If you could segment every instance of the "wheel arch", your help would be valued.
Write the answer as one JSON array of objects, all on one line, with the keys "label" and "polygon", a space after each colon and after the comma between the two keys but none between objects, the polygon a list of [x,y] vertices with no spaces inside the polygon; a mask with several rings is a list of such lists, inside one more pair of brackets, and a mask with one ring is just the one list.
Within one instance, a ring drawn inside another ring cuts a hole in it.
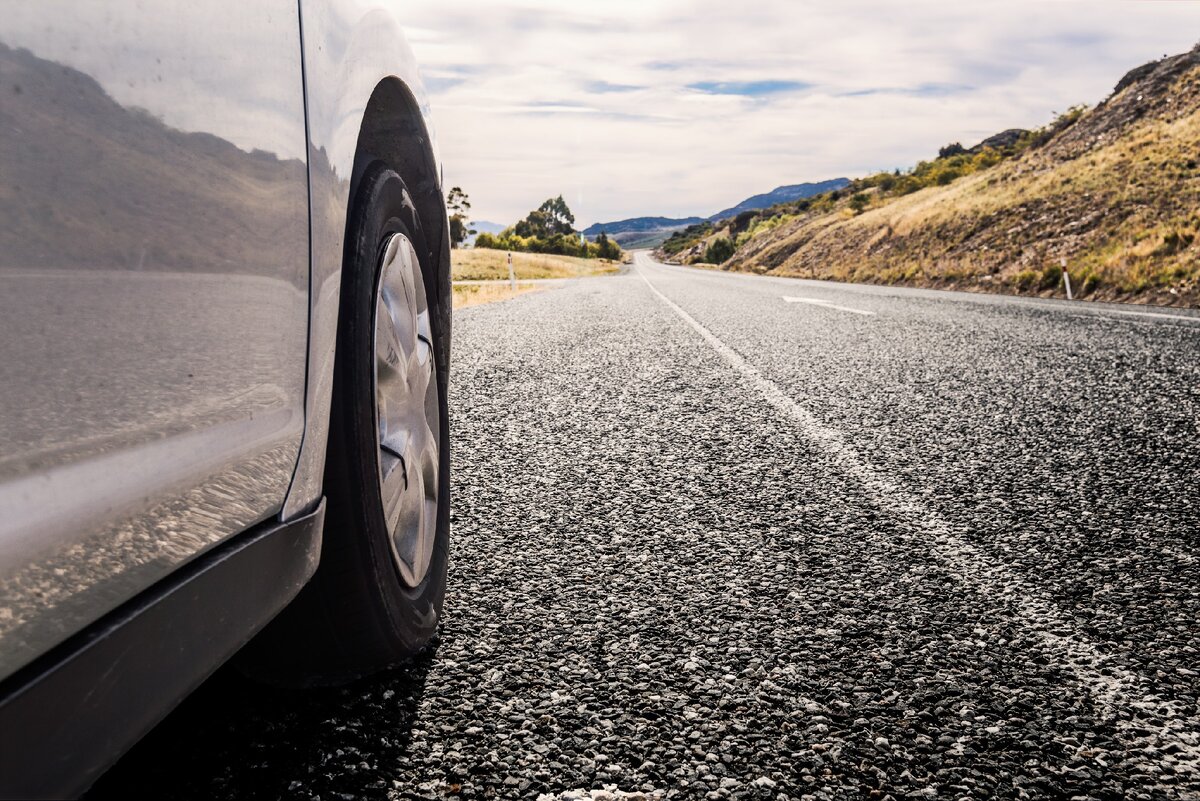
[{"label": "wheel arch", "polygon": [[[451,297],[450,282],[450,242],[447,215],[439,165],[415,95],[399,78],[393,76],[380,80],[367,104],[357,143],[350,199],[357,196],[358,184],[369,164],[380,161],[398,173],[408,189],[422,224],[428,250],[425,267],[434,271],[427,282],[434,290],[434,305],[438,306],[438,316],[446,330],[445,344],[448,349],[448,327]],[[444,365],[448,360],[448,351],[438,361]]]},{"label": "wheel arch", "polygon": [[[354,198],[358,183],[366,167],[375,160],[383,161],[400,175],[411,193],[421,219],[427,224],[444,219],[446,215],[438,164],[430,135],[426,129],[415,95],[399,77],[389,76],[378,82],[365,108],[357,143],[349,197]],[[435,255],[444,243],[447,225],[443,224],[440,230],[431,230],[426,233],[438,241],[428,243]]]}]

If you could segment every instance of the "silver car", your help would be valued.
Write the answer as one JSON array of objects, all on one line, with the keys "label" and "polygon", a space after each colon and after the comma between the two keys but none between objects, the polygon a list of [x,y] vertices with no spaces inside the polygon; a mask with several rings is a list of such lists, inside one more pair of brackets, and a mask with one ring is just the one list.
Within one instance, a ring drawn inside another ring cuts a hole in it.
[{"label": "silver car", "polygon": [[237,653],[244,670],[288,684],[340,681],[395,663],[427,645],[439,621],[445,586],[449,527],[447,393],[451,314],[448,227],[432,130],[415,64],[394,11],[357,0],[214,0],[183,2],[28,0],[6,4],[0,19],[0,742],[0,796],[76,795],[219,665]]}]

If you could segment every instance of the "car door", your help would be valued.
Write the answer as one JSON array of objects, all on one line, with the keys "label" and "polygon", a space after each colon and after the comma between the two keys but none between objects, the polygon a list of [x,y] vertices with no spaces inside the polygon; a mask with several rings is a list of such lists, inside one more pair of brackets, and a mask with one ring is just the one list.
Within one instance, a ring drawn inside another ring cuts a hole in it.
[{"label": "car door", "polygon": [[279,511],[292,475],[303,426],[309,271],[305,118],[298,14],[295,0],[167,2],[43,0],[8,4],[0,18],[0,577],[0,678],[8,674],[215,544]]}]

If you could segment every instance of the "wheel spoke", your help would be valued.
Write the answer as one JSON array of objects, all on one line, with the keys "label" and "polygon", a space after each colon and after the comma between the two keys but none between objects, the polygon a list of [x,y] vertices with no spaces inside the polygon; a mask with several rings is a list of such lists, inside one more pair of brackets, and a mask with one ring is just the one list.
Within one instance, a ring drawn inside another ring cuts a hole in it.
[{"label": "wheel spoke", "polygon": [[402,375],[405,368],[406,354],[387,305],[381,302],[377,305],[375,335],[377,370],[381,372],[380,378],[391,379]]},{"label": "wheel spoke", "polygon": [[407,488],[406,469],[404,461],[385,451],[380,453],[381,463],[386,465],[381,488],[381,495],[383,503],[384,515],[389,531],[393,530],[398,520],[403,502],[403,497]]},{"label": "wheel spoke", "polygon": [[413,394],[419,399],[423,399],[424,395],[434,378],[433,369],[432,348],[424,338],[417,340],[417,344],[409,366],[409,375],[413,385]]},{"label": "wheel spoke", "polygon": [[394,423],[387,431],[381,432],[380,449],[389,452],[409,461],[410,442],[413,434],[399,423]]}]

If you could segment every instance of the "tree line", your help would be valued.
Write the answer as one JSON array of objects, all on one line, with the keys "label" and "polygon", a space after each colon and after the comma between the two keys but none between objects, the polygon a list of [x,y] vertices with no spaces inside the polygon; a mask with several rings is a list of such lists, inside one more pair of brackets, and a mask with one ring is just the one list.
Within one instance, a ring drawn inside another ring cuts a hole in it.
[{"label": "tree line", "polygon": [[[521,220],[497,234],[482,232],[476,236],[474,247],[512,251],[553,254],[589,258],[620,260],[623,250],[602,231],[594,242],[589,242],[574,227],[575,217],[561,195],[545,201]],[[470,226],[468,216],[470,202],[460,187],[453,187],[447,197],[452,245],[457,248],[463,244],[469,236],[476,233]]]}]

